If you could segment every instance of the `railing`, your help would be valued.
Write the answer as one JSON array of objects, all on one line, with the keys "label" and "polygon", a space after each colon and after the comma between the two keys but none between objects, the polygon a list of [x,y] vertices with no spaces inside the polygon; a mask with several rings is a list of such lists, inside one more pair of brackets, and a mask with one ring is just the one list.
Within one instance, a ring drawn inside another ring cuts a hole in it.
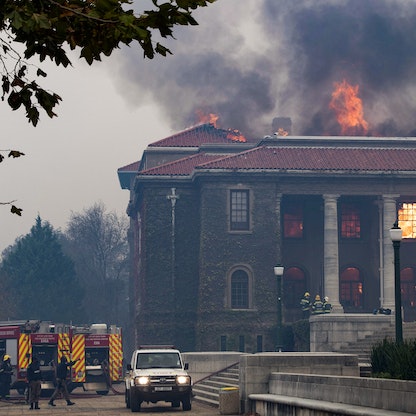
[{"label": "railing", "polygon": [[220,373],[224,372],[233,367],[239,364],[239,362],[236,362],[224,368],[210,374],[200,379],[193,383],[194,385],[199,383],[203,381],[219,374]]}]

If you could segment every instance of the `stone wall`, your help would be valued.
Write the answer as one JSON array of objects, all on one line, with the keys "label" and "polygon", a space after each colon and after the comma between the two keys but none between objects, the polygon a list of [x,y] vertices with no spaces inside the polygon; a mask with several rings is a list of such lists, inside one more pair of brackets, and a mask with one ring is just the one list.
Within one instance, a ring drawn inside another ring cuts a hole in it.
[{"label": "stone wall", "polygon": [[310,318],[310,352],[323,352],[340,351],[342,347],[347,347],[349,344],[354,343],[370,335],[383,333],[383,330],[394,326],[394,315],[351,314],[339,314],[331,313],[331,314],[312,316]]},{"label": "stone wall", "polygon": [[[275,410],[279,407],[290,407],[291,411],[300,408],[311,410],[304,414],[313,415],[361,415],[416,414],[416,382],[399,380],[381,379],[326,375],[277,373],[271,373],[268,388],[268,394],[250,395],[250,410],[264,416],[276,414]],[[293,414],[279,411],[278,415]]]},{"label": "stone wall", "polygon": [[249,355],[247,354],[241,355],[239,368],[240,376],[240,404],[242,412],[249,409],[249,402],[248,395],[258,393],[268,393],[270,374],[274,372],[314,374],[341,376],[354,376],[359,377],[358,357],[355,355],[331,353],[260,353]]}]

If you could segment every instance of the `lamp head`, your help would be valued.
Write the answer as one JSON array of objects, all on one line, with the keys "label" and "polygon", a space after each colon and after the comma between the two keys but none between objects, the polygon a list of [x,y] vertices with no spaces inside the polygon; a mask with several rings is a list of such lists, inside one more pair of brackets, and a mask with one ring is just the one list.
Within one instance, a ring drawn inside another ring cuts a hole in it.
[{"label": "lamp head", "polygon": [[393,242],[397,242],[402,240],[402,229],[398,226],[398,222],[396,221],[393,226],[390,230],[390,235],[391,239]]},{"label": "lamp head", "polygon": [[284,272],[284,267],[280,265],[274,267],[274,272],[275,276],[282,276]]}]

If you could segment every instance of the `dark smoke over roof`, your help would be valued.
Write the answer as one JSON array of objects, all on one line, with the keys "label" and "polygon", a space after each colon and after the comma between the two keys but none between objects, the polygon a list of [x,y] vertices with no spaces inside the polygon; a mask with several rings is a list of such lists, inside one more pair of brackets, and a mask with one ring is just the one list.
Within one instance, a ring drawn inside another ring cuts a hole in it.
[{"label": "dark smoke over roof", "polygon": [[158,57],[152,61],[144,61],[134,48],[123,51],[119,72],[120,76],[119,91],[134,105],[145,104],[149,99],[159,105],[173,129],[184,129],[196,123],[196,111],[219,114],[218,127],[237,129],[248,137],[261,137],[272,132],[272,120],[276,117],[290,117],[292,121],[292,133],[300,135],[338,135],[340,130],[329,104],[334,85],[345,79],[352,85],[359,85],[359,95],[363,102],[364,116],[369,125],[369,135],[398,136],[415,136],[416,129],[416,2],[412,0],[326,0],[247,0],[241,1],[221,0],[195,14],[200,26],[179,28],[175,32],[176,40],[165,42],[175,54],[166,58]]}]

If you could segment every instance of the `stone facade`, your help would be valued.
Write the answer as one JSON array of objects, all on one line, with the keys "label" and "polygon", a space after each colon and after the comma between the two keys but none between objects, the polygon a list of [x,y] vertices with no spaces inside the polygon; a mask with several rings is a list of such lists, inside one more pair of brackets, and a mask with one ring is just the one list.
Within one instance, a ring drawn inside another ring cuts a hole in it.
[{"label": "stone facade", "polygon": [[[416,139],[299,137],[271,138],[243,143],[227,142],[225,133],[208,125],[167,138],[147,148],[137,170],[119,169],[121,187],[131,190],[128,211],[131,221],[129,238],[131,251],[131,313],[135,318],[136,344],[163,343],[173,344],[185,351],[273,351],[276,345],[277,303],[277,282],[272,269],[280,262],[286,268],[283,277],[283,323],[300,320],[299,300],[304,291],[330,297],[334,313],[353,313],[370,314],[379,307],[394,309],[393,249],[388,230],[395,223],[400,203],[416,203]],[[247,195],[247,229],[232,230],[232,193]],[[414,239],[406,239],[401,246],[401,265],[409,271],[416,270]],[[355,207],[353,221],[355,238],[343,238],[343,207]],[[357,281],[342,282],[342,273],[350,269],[360,274]],[[409,302],[403,305],[405,319],[414,320],[414,305]],[[302,229],[294,237],[287,232],[291,220]],[[185,145],[182,141],[198,139],[198,144]],[[235,299],[242,302],[242,308],[233,304]]]}]

